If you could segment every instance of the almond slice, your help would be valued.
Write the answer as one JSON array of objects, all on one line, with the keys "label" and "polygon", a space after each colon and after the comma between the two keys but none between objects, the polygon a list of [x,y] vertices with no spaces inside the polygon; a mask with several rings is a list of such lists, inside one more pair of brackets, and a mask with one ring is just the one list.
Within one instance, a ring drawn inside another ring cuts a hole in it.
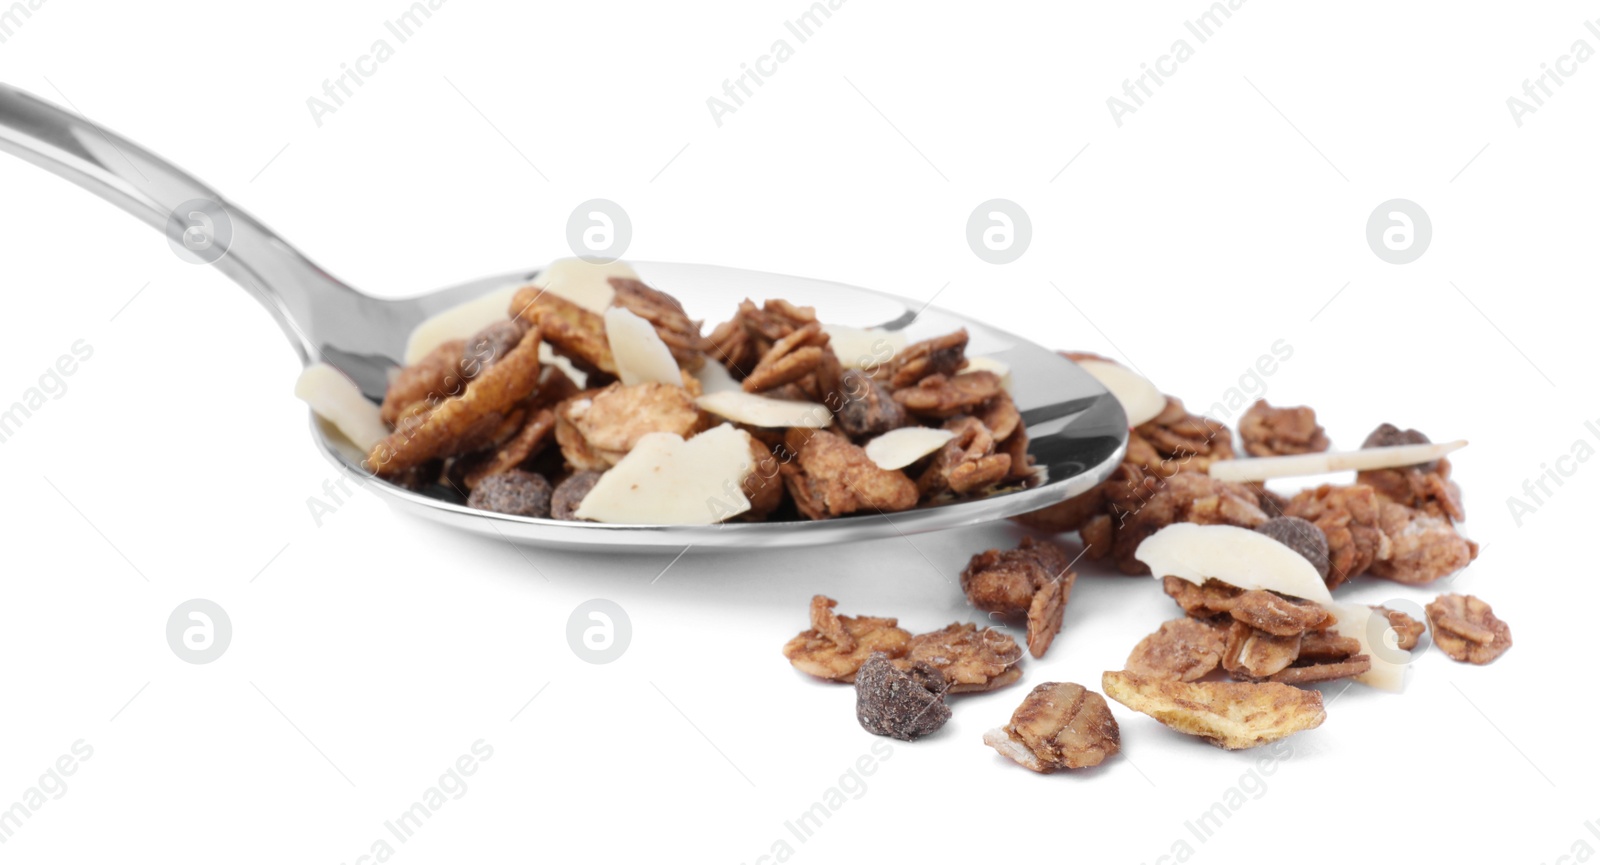
[{"label": "almond slice", "polygon": [[605,332],[620,380],[626,386],[653,382],[681,387],[684,382],[678,366],[669,349],[650,322],[632,311],[622,307],[610,307],[604,312]]},{"label": "almond slice", "polygon": [[1139,426],[1154,418],[1164,410],[1168,400],[1153,383],[1129,368],[1110,361],[1090,359],[1077,360],[1078,365],[1101,383],[1117,399],[1124,409],[1130,428]]},{"label": "almond slice", "polygon": [[886,363],[908,344],[907,337],[901,332],[872,328],[865,329],[835,324],[823,324],[822,329],[829,337],[829,344],[844,369],[873,369]]},{"label": "almond slice", "polygon": [[530,283],[594,312],[603,313],[610,307],[615,293],[609,282],[610,277],[638,279],[638,275],[631,266],[620,260],[607,263],[593,263],[577,258],[563,258],[550,262]]},{"label": "almond slice", "polygon": [[1147,537],[1135,551],[1135,558],[1149,566],[1156,580],[1173,575],[1198,585],[1211,578],[1245,590],[1260,589],[1323,603],[1330,603],[1333,597],[1313,565],[1301,554],[1267,535],[1237,526],[1173,523]]},{"label": "almond slice", "polygon": [[[1360,645],[1359,653],[1371,657],[1371,670],[1353,677],[1357,681],[1380,690],[1397,693],[1403,691],[1412,653],[1388,642],[1387,635],[1392,628],[1386,617],[1363,604],[1345,603],[1334,603],[1326,605],[1337,621],[1334,630],[1338,635],[1356,640]],[[1373,645],[1374,636],[1383,641],[1383,645]]]},{"label": "almond slice", "polygon": [[986,356],[968,356],[966,365],[961,372],[986,371],[991,372],[1000,378],[1002,387],[1008,391],[1012,390],[1012,381],[1009,365],[995,358]]},{"label": "almond slice", "polygon": [[732,376],[721,363],[708,359],[700,369],[692,373],[700,384],[702,394],[710,394],[731,391],[742,391],[742,386]]},{"label": "almond slice", "polygon": [[1409,466],[1434,461],[1466,446],[1468,442],[1464,439],[1442,443],[1414,444],[1369,448],[1353,451],[1329,452],[1273,457],[1259,457],[1213,461],[1209,468],[1210,476],[1219,480],[1237,482],[1260,481],[1278,478],[1305,476],[1351,470],[1361,471]]},{"label": "almond slice", "polygon": [[366,399],[353,381],[335,367],[325,363],[317,363],[305,368],[297,379],[294,391],[296,397],[307,403],[317,415],[335,426],[347,439],[364,453],[370,452],[374,446],[388,436],[389,430],[380,418],[379,406]]},{"label": "almond slice", "polygon": [[726,423],[686,440],[672,433],[658,432],[645,434],[628,454],[601,476],[576,509],[575,517],[599,522],[644,525],[710,525],[750,510],[751,504],[741,487],[753,468],[750,435]]},{"label": "almond slice", "polygon": [[405,366],[414,364],[440,345],[454,339],[468,339],[485,327],[507,319],[507,310],[518,287],[514,285],[492,291],[482,296],[437,313],[418,324],[409,334],[403,360]]},{"label": "almond slice", "polygon": [[955,437],[955,432],[948,430],[917,426],[897,429],[883,434],[866,443],[864,449],[866,456],[883,469],[890,470],[901,469],[934,452]]},{"label": "almond slice", "polygon": [[803,401],[778,399],[745,392],[741,389],[706,393],[695,401],[703,409],[733,422],[766,428],[795,428],[824,429],[832,423],[832,414],[824,405]]}]

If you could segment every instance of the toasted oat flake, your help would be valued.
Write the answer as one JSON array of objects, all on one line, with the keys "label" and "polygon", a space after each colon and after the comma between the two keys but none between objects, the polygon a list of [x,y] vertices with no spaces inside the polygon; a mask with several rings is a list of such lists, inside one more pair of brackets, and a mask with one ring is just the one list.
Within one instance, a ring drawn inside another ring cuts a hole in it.
[{"label": "toasted oat flake", "polygon": [[1104,673],[1102,683],[1107,696],[1180,732],[1199,737],[1228,751],[1256,747],[1320,725],[1326,717],[1320,692],[1277,683],[1246,683],[1206,681],[1189,683],[1157,679],[1123,671]]},{"label": "toasted oat flake", "polygon": [[1491,663],[1513,645],[1509,625],[1495,616],[1490,605],[1473,595],[1443,594],[1427,605],[1426,610],[1432,628],[1434,644],[1454,660],[1480,665]]},{"label": "toasted oat flake", "polygon": [[1120,730],[1103,697],[1077,684],[1050,682],[1036,686],[1017,708],[1006,726],[985,732],[983,741],[1006,757],[1035,772],[1047,773],[1060,769],[1076,769],[1097,766],[1120,751]]},{"label": "toasted oat flake", "polygon": [[798,669],[816,677],[842,682],[853,682],[860,668],[873,653],[880,652],[894,660],[905,656],[911,640],[911,634],[897,627],[897,619],[871,616],[838,616],[831,611],[837,602],[819,594],[812,600],[810,608],[811,629],[802,632],[785,644],[783,654]]}]

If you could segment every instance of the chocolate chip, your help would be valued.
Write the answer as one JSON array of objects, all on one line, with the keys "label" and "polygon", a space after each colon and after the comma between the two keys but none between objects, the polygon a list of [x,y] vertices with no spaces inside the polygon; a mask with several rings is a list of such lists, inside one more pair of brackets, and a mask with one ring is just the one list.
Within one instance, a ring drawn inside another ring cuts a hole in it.
[{"label": "chocolate chip", "polygon": [[[1427,444],[1431,442],[1428,436],[1415,429],[1402,430],[1390,423],[1382,423],[1363,441],[1362,448],[1384,447],[1417,444]],[[1437,461],[1431,461],[1414,466],[1426,472],[1435,470],[1438,465]]]},{"label": "chocolate chip", "polygon": [[583,471],[571,475],[555,487],[551,503],[551,517],[558,520],[580,521],[575,512],[583,500],[601,477],[601,473],[594,471]]},{"label": "chocolate chip", "polygon": [[862,665],[856,675],[857,717],[862,727],[870,733],[910,741],[937,731],[951,718],[951,711],[944,701],[945,679],[938,670],[923,662],[913,663],[907,672],[896,668],[885,653],[875,652]]},{"label": "chocolate chip", "polygon": [[513,515],[542,518],[550,517],[553,491],[544,476],[520,470],[512,470],[504,473],[491,475],[478,482],[467,501],[469,507]]},{"label": "chocolate chip", "polygon": [[1322,529],[1306,519],[1292,516],[1279,516],[1271,519],[1257,527],[1255,531],[1269,536],[1299,553],[1311,563],[1323,579],[1327,578],[1330,565],[1328,540]]}]

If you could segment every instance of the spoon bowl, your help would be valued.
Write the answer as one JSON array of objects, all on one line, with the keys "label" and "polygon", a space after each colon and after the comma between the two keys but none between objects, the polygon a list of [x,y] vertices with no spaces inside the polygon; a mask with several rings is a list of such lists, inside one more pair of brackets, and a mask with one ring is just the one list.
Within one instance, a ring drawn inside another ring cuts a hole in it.
[{"label": "spoon bowl", "polygon": [[[312,415],[312,436],[320,453],[367,488],[386,497],[398,510],[475,533],[548,546],[618,549],[815,546],[977,524],[1029,512],[1083,493],[1105,478],[1121,460],[1127,444],[1127,418],[1115,398],[1090,375],[1056,352],[957,314],[886,293],[819,280],[696,264],[633,262],[641,280],[680,299],[691,318],[715,322],[730,316],[742,299],[780,298],[815,308],[822,322],[900,332],[911,342],[967,328],[969,355],[992,358],[1010,369],[1010,392],[1024,423],[1037,469],[1035,480],[972,499],[932,504],[894,514],[870,513],[819,521],[737,522],[707,526],[619,525],[519,517],[469,508],[448,493],[414,491],[374,477],[360,466],[363,456],[330,425]],[[283,330],[304,364],[328,363],[348,375],[370,401],[381,402],[391,371],[401,365],[411,331],[425,319],[468,301],[530,281],[538,270],[487,277],[414,298],[392,300],[365,295],[324,271],[249,214],[191,176],[138,145],[31,94],[0,84],[0,148],[87,188],[164,232],[176,250],[215,266],[261,301]]]}]

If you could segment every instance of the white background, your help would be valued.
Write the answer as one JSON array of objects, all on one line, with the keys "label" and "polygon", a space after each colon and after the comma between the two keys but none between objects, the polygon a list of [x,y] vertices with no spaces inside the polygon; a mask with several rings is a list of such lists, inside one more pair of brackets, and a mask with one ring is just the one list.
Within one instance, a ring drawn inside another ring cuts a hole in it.
[{"label": "white background", "polygon": [[[804,3],[538,4],[450,1],[319,129],[305,102],[380,37],[404,3],[145,4],[49,0],[0,46],[0,79],[75,108],[195,172],[357,287],[399,297],[565,255],[564,224],[578,201],[610,197],[632,214],[634,259],[711,262],[828,278],[928,299],[1045,343],[1123,357],[1196,408],[1212,404],[1278,338],[1295,353],[1267,383],[1272,401],[1316,406],[1337,446],[1352,447],[1382,420],[1473,443],[1456,461],[1482,557],[1451,586],[1484,597],[1513,628],[1517,647],[1487,669],[1424,654],[1404,696],[1328,686],[1329,717],[1208,842],[1183,828],[1234,786],[1260,755],[1219,751],[1115,705],[1125,752],[1097,771],[1036,777],[981,745],[1034,683],[1071,679],[1091,686],[1175,608],[1152,581],[1085,572],[1054,648],[1009,691],[954,700],[955,719],[931,740],[894,746],[861,792],[803,844],[784,830],[878,742],[853,721],[853,690],[810,683],[779,656],[817,591],[839,598],[842,612],[896,615],[913,631],[976,618],[953,581],[972,553],[1020,536],[1010,525],[783,554],[652,556],[566,555],[468,537],[400,516],[364,492],[315,525],[306,504],[335,473],[312,449],[292,387],[297,361],[263,310],[214,270],[180,262],[161,236],[79,189],[17,160],[0,160],[0,265],[8,299],[0,405],[19,398],[76,339],[94,356],[0,450],[6,480],[0,805],[9,805],[79,738],[95,753],[0,849],[8,861],[86,861],[159,852],[164,861],[352,862],[478,738],[494,749],[467,787],[394,854],[403,862],[651,860],[754,862],[782,837],[802,862],[1041,855],[1098,862],[1154,862],[1182,838],[1208,863],[1279,853],[1316,861],[1338,850],[1389,860],[1558,862],[1600,817],[1590,703],[1595,562],[1585,553],[1600,465],[1585,464],[1518,526],[1506,503],[1600,419],[1594,388],[1597,62],[1587,63],[1518,128],[1504,101],[1582,38],[1594,4],[1247,3],[1204,45],[1182,28],[1205,4],[846,3],[720,128],[705,101],[786,33]],[[167,614],[191,597],[213,598],[232,615],[233,645],[211,665],[184,664],[165,645]],[[1012,265],[983,264],[963,239],[968,213],[995,196],[1015,200],[1032,215],[1033,246]],[[1363,239],[1368,213],[1395,196],[1418,201],[1432,217],[1433,245],[1412,265],[1382,263]],[[568,650],[564,623],[578,603],[598,596],[625,607],[633,642],[619,662],[592,667]],[[1105,99],[1185,36],[1196,54],[1119,129]],[[1425,602],[1438,592],[1362,579],[1348,598]]]}]

